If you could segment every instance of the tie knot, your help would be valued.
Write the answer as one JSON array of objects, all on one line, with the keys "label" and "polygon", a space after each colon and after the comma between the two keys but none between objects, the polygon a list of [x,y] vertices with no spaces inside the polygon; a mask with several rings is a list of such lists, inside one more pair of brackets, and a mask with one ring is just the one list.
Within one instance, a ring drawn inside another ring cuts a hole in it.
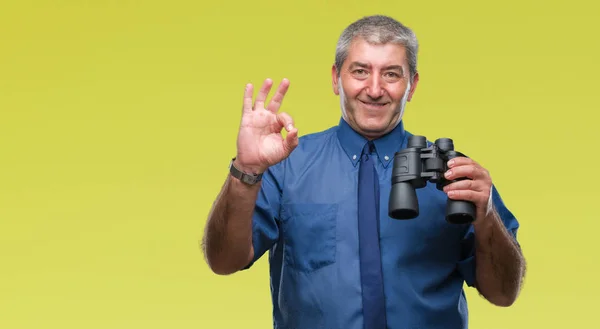
[{"label": "tie knot", "polygon": [[375,146],[373,142],[371,141],[369,141],[369,142],[365,144],[362,151],[361,160],[363,161],[367,161],[370,159],[370,155],[375,153]]},{"label": "tie knot", "polygon": [[362,153],[367,155],[370,154],[375,153],[375,146],[373,142],[374,141],[369,141],[364,145]]}]

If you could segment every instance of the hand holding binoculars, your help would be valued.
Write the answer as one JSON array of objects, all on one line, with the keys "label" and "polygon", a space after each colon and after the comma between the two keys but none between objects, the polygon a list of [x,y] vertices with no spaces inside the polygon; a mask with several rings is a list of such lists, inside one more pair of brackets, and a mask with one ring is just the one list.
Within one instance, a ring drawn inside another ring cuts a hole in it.
[{"label": "hand holding binoculars", "polygon": [[[407,148],[395,153],[392,175],[392,186],[389,201],[389,216],[395,219],[411,219],[419,216],[419,205],[415,189],[424,188],[428,182],[435,183],[438,190],[442,190],[447,185],[456,181],[466,179],[446,180],[443,174],[448,170],[447,163],[450,159],[457,157],[465,157],[462,153],[455,151],[452,139],[446,138],[438,138],[432,146],[427,147],[427,139],[423,136],[413,136],[409,137]],[[473,222],[476,215],[475,205],[469,201],[447,199],[445,221],[455,224],[463,224]]]}]

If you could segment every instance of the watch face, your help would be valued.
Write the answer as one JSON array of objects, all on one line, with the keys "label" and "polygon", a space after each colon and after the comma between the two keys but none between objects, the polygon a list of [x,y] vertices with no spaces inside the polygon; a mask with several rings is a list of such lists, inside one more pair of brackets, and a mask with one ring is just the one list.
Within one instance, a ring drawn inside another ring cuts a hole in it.
[{"label": "watch face", "polygon": [[242,181],[248,184],[252,184],[256,183],[256,178],[248,175],[242,175]]},{"label": "watch face", "polygon": [[229,167],[230,167],[230,171],[233,176],[237,178],[241,181],[247,184],[252,185],[257,183],[261,179],[262,175],[263,174],[257,175],[249,175],[238,170],[233,164],[233,160],[232,160]]}]

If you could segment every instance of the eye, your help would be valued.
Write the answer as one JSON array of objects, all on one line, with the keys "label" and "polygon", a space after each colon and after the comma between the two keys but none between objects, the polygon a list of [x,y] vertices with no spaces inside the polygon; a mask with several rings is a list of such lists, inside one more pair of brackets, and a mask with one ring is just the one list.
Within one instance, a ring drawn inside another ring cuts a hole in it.
[{"label": "eye", "polygon": [[385,79],[390,82],[394,82],[399,80],[403,77],[401,75],[395,72],[392,71],[384,73],[384,79]]},{"label": "eye", "polygon": [[352,74],[356,77],[363,78],[361,77],[366,77],[368,74],[368,72],[364,69],[357,69],[353,71],[352,70]]}]

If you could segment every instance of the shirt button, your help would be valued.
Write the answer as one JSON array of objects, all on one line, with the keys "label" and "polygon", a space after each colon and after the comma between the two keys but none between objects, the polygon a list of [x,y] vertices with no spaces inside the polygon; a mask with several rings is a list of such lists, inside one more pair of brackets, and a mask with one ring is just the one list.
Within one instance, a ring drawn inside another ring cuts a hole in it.
[{"label": "shirt button", "polygon": [[357,156],[355,155],[353,155],[353,160],[356,160]]},{"label": "shirt button", "polygon": [[384,158],[387,162],[389,160],[389,156],[385,155],[387,156],[384,156]]}]

